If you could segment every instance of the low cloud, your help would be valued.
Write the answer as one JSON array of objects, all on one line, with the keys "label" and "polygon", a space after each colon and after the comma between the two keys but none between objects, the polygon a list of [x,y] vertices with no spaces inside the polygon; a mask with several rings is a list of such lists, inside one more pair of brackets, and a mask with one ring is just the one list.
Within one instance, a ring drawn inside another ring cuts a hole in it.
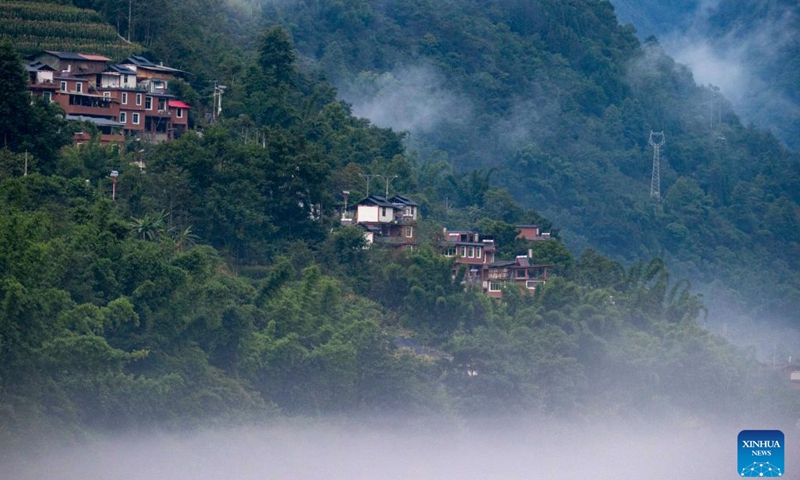
[{"label": "low cloud", "polygon": [[786,47],[795,42],[797,18],[789,8],[781,9],[774,4],[768,15],[756,23],[736,26],[720,37],[710,26],[718,1],[703,2],[686,30],[672,32],[664,36],[661,42],[665,51],[679,62],[688,66],[699,84],[717,86],[743,120],[771,130],[779,136],[797,135],[784,130],[789,123],[800,120],[800,107],[775,86],[772,78],[765,78],[765,73],[774,74]]},{"label": "low cloud", "polygon": [[376,125],[414,134],[428,134],[439,128],[442,124],[455,122],[462,123],[471,118],[471,104],[467,98],[448,88],[445,78],[431,66],[415,66],[386,73],[363,72],[358,76],[352,87],[341,87],[341,96],[351,104],[355,115],[369,119]]}]

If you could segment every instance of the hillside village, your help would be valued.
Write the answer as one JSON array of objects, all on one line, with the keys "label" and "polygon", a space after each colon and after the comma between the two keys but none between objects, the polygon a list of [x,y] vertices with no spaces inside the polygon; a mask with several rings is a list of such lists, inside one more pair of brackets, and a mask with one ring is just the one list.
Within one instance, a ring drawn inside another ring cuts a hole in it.
[{"label": "hillside village", "polygon": [[[132,56],[119,63],[113,63],[106,56],[84,53],[44,51],[29,56],[25,64],[29,77],[29,93],[47,101],[56,102],[62,107],[68,120],[88,122],[94,125],[100,133],[99,144],[120,144],[131,138],[151,143],[159,143],[179,138],[188,128],[188,105],[169,93],[168,82],[186,74],[181,70],[155,63],[142,56]],[[503,287],[515,285],[531,294],[546,282],[552,265],[532,263],[532,253],[507,260],[496,258],[497,246],[494,238],[472,230],[445,230],[437,246],[439,254],[454,259],[454,279],[463,268],[464,287],[479,289],[491,298],[502,298]],[[367,245],[376,244],[397,251],[412,250],[419,245],[418,234],[419,204],[407,196],[395,195],[391,197],[369,195],[356,204],[355,218],[344,210],[341,221],[342,225],[356,225],[363,229]],[[530,241],[549,241],[550,233],[540,231],[537,225],[517,225],[518,238]],[[77,146],[92,141],[89,133],[81,131],[75,134],[73,140]]]},{"label": "hillside village", "polygon": [[[185,74],[181,70],[154,63],[142,56],[132,56],[118,63],[114,63],[107,57],[95,54],[51,51],[43,51],[29,56],[25,68],[29,75],[29,92],[49,102],[56,102],[62,107],[68,120],[88,122],[94,125],[100,133],[99,142],[103,144],[122,144],[127,137],[142,140],[151,143],[158,143],[179,138],[188,128],[188,109],[193,108],[169,93],[169,82]],[[73,143],[82,144],[91,140],[89,132],[76,132]]]},{"label": "hillside village", "polygon": [[[498,247],[493,237],[473,230],[449,230],[445,227],[437,246],[439,254],[454,259],[454,279],[463,270],[463,284],[468,288],[476,288],[493,298],[501,298],[504,287],[516,286],[530,293],[548,281],[548,272],[554,265],[532,263],[532,251],[509,260],[495,258]],[[417,224],[419,217],[419,204],[405,195],[384,196],[370,195],[356,204],[356,213],[353,219],[347,210],[343,211],[341,221],[343,225],[356,225],[363,229],[365,240],[368,245],[376,244],[388,247],[395,251],[412,250],[419,245]],[[551,240],[550,232],[541,232],[537,225],[517,225],[518,239],[534,242]]]}]

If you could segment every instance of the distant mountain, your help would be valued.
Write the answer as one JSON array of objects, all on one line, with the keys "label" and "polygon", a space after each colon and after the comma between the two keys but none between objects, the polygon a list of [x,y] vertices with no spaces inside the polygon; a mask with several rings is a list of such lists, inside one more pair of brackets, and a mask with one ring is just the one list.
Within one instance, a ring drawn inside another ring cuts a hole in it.
[{"label": "distant mountain", "polygon": [[[800,307],[800,246],[800,166],[769,134],[743,125],[727,99],[727,91],[697,85],[691,70],[669,58],[658,43],[640,43],[633,29],[620,25],[610,4],[602,1],[498,1],[356,0],[348,2],[274,2],[264,6],[264,21],[288,26],[300,52],[314,61],[331,77],[355,112],[381,125],[410,132],[409,145],[424,157],[442,151],[457,170],[496,169],[493,179],[527,206],[535,207],[560,226],[567,242],[575,251],[591,246],[625,260],[662,255],[679,273],[706,285],[724,285],[714,291],[732,300],[747,297],[751,306],[785,315]],[[661,152],[661,203],[650,198],[652,150],[647,143],[650,131],[664,131],[667,141]],[[690,29],[697,7],[689,1],[658,15],[660,25],[675,23]],[[777,294],[776,282],[793,293]]]}]

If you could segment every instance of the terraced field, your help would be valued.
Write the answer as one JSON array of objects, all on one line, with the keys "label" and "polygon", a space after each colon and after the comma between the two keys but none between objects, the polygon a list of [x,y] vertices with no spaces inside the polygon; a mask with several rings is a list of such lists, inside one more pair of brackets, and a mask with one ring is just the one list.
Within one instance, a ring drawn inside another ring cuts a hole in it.
[{"label": "terraced field", "polygon": [[104,55],[116,60],[139,53],[144,49],[136,43],[129,44],[119,37],[116,30],[110,25],[95,11],[57,3],[51,0],[0,0],[0,36],[9,35],[20,53],[24,55],[44,50],[71,51]]}]

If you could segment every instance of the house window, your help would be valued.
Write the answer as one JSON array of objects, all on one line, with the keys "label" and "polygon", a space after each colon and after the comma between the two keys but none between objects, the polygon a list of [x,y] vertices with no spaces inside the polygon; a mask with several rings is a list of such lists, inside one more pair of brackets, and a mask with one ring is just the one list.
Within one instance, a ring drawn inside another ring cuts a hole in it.
[{"label": "house window", "polygon": [[52,102],[52,92],[46,91],[44,92],[43,93],[43,98],[47,103]]},{"label": "house window", "polygon": [[469,246],[468,249],[468,255],[467,253],[468,258],[473,258],[475,257],[474,252],[474,248],[473,246]]},{"label": "house window", "polygon": [[82,87],[82,83],[78,82],[77,84],[76,82],[76,92],[81,93],[82,93],[83,89]]},{"label": "house window", "polygon": [[167,108],[166,101],[164,98],[159,98],[158,101],[158,110],[161,111],[166,111]]},{"label": "house window", "polygon": [[525,278],[526,276],[526,271],[521,269],[516,271],[516,277],[519,278]]},{"label": "house window", "polygon": [[140,122],[140,117],[139,113],[132,113],[132,123],[136,125],[138,125]]},{"label": "house window", "polygon": [[145,109],[148,110],[152,110],[152,97],[148,96],[145,99]]},{"label": "house window", "polygon": [[112,97],[111,96],[111,92],[105,91],[107,92],[103,92],[103,97],[108,98]]},{"label": "house window", "polygon": [[141,106],[142,104],[142,94],[138,93],[136,95],[136,104],[137,106]]},{"label": "house window", "polygon": [[497,292],[501,291],[501,283],[490,279],[488,288],[490,292]]},{"label": "house window", "polygon": [[60,84],[60,89],[62,92],[66,92],[67,90],[67,82],[65,81],[61,81]]},{"label": "house window", "polygon": [[481,257],[482,259],[482,249],[481,247],[477,247],[476,249],[476,253],[475,257],[480,259]]},{"label": "house window", "polygon": [[455,256],[456,252],[456,251],[455,247],[448,247],[444,249],[443,255],[447,257],[451,257]]},{"label": "house window", "polygon": [[124,124],[125,123],[127,122],[127,113],[125,112],[120,112],[119,117],[119,122]]},{"label": "house window", "polygon": [[176,117],[179,118],[183,118],[183,109],[179,109],[181,108],[177,109]]},{"label": "house window", "polygon": [[414,237],[413,236],[413,227],[411,226],[406,226],[405,229],[405,237],[410,238]]},{"label": "house window", "polygon": [[541,282],[539,282],[535,280],[527,280],[526,283],[526,288],[530,290],[535,290],[538,285]]},{"label": "house window", "polygon": [[123,105],[127,105],[128,101],[128,94],[127,92],[123,92],[121,95],[121,102]]},{"label": "house window", "polygon": [[466,257],[466,247],[462,246],[463,247],[459,247],[459,255],[462,257]]},{"label": "house window", "polygon": [[386,215],[386,207],[382,207],[381,210],[381,216],[385,217]]}]

